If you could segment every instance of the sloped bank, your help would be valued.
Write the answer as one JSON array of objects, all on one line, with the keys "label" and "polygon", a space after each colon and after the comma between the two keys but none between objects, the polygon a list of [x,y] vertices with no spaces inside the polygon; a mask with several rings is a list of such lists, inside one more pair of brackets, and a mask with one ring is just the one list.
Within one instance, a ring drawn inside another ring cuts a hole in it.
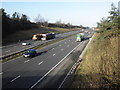
[{"label": "sloped bank", "polygon": [[[89,46],[89,47],[85,53],[85,55],[83,57],[82,61],[75,71],[64,84],[62,88],[101,88],[116,89],[120,88],[120,68],[119,57],[119,53],[120,49],[118,48],[119,44],[119,39],[120,35],[114,35],[108,38],[100,38],[101,34],[97,33]],[[107,35],[105,36],[111,36],[109,35],[111,34]]]}]

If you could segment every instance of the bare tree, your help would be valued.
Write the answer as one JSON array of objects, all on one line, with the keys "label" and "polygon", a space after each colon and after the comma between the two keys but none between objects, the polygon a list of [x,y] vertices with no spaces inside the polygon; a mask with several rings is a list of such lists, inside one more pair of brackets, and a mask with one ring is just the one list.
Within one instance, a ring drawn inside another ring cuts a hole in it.
[{"label": "bare tree", "polygon": [[41,23],[45,22],[44,18],[39,14],[38,15],[34,20],[36,23]]}]

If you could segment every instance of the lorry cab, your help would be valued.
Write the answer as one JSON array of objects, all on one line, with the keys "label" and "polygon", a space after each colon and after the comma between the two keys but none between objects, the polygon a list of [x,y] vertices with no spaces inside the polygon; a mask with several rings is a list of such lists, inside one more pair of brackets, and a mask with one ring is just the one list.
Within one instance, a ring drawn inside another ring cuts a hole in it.
[{"label": "lorry cab", "polygon": [[84,38],[84,33],[78,33],[76,39],[77,42],[79,42],[83,40]]}]

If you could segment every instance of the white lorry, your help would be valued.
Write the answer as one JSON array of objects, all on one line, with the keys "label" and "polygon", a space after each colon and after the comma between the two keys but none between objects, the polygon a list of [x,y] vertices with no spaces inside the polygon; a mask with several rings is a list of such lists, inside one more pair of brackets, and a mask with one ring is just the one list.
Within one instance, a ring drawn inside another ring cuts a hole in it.
[{"label": "white lorry", "polygon": [[77,33],[76,41],[79,42],[83,40],[84,38],[84,33],[79,33],[78,35]]}]

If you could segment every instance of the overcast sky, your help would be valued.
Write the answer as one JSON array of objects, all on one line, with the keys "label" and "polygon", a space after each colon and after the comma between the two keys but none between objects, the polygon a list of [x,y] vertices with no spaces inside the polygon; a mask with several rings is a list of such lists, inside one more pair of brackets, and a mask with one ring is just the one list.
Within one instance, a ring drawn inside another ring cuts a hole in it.
[{"label": "overcast sky", "polygon": [[[35,18],[40,14],[44,19],[49,21],[49,22],[53,23],[59,20],[61,20],[61,22],[68,23],[68,22],[74,25],[80,25],[92,27],[97,25],[96,23],[100,21],[102,17],[106,17],[110,14],[107,12],[109,12],[111,8],[111,4],[112,2],[94,2],[93,1],[89,2],[52,2],[48,2],[48,0],[45,2],[38,2],[34,0],[33,1],[25,2],[6,2],[2,2],[2,8],[4,8],[7,13],[8,14],[12,15],[15,12],[19,12],[21,14],[26,14],[32,22],[33,20],[34,22],[34,18]],[[114,2],[113,3],[117,6],[115,7],[119,6],[117,4],[118,2],[116,1]]]}]

